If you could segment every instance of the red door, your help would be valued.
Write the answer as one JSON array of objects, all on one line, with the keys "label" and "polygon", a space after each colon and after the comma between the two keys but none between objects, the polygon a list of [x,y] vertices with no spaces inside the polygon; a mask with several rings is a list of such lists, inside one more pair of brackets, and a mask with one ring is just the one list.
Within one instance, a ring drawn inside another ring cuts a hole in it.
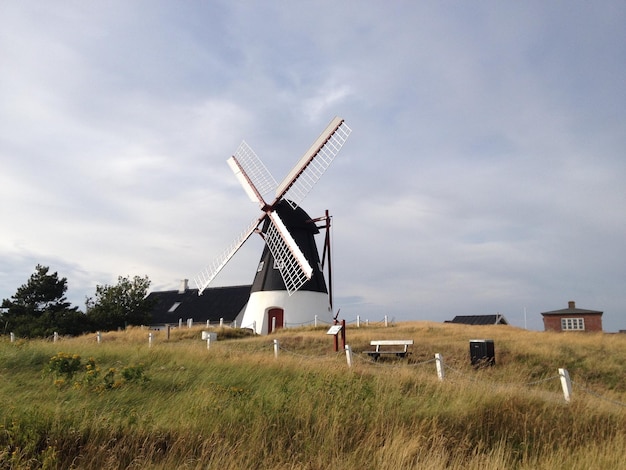
[{"label": "red door", "polygon": [[279,308],[273,308],[268,311],[268,334],[272,332],[275,329],[283,328],[284,324],[284,310]]}]

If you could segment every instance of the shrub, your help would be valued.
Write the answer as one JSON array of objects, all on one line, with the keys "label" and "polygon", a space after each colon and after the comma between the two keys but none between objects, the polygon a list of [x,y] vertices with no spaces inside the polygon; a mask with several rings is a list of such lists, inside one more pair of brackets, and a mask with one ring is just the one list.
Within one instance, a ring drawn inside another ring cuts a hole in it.
[{"label": "shrub", "polygon": [[[121,371],[121,380],[117,376],[119,371],[115,368],[109,368],[103,375],[101,369],[97,365],[94,358],[90,357],[84,366],[82,366],[80,355],[72,355],[60,352],[51,358],[45,370],[48,374],[52,374],[54,378],[53,384],[59,389],[70,383],[76,376],[76,379],[73,384],[74,388],[81,389],[86,388],[97,392],[119,388],[125,383],[133,383],[146,384],[150,379],[145,375],[143,364],[126,366]],[[77,375],[82,372],[81,376]]]},{"label": "shrub", "polygon": [[142,364],[131,366],[126,366],[121,370],[121,374],[124,382],[129,383],[137,383],[144,384],[149,381],[148,377],[144,374],[144,365]]},{"label": "shrub", "polygon": [[60,351],[59,353],[51,357],[46,370],[49,373],[53,374],[56,380],[70,381],[79,370],[81,366],[81,359],[79,355],[71,355]]}]

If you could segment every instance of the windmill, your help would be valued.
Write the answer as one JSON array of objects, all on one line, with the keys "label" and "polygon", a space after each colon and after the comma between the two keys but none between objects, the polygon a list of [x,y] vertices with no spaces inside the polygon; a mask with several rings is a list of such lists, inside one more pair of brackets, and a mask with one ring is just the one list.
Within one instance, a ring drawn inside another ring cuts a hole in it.
[{"label": "windmill", "polygon": [[[264,239],[265,244],[252,286],[250,297],[240,325],[254,328],[256,333],[265,334],[285,324],[304,324],[318,315],[331,318],[329,298],[314,237],[320,231],[314,221],[299,205],[332,162],[347,139],[351,131],[342,118],[335,117],[279,185],[254,152],[244,141],[227,162],[251,200],[259,204],[261,212],[225,251],[194,279],[200,295],[253,233],[258,233]],[[268,195],[274,199],[266,203]]]}]

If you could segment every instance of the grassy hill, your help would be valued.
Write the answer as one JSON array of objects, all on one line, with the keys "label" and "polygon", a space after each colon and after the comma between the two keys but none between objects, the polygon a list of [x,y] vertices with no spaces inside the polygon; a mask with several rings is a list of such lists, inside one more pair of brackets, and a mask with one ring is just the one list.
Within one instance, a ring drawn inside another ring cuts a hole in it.
[{"label": "grassy hill", "polygon": [[[626,454],[626,383],[623,372],[626,361],[626,335],[530,332],[506,326],[473,327],[460,325],[417,322],[391,326],[347,327],[347,342],[354,352],[353,367],[348,367],[344,352],[335,353],[326,327],[282,330],[265,337],[244,336],[239,330],[221,329],[209,350],[201,337],[201,328],[174,330],[166,342],[165,332],[155,332],[152,347],[148,346],[148,330],[137,329],[103,334],[100,345],[94,335],[53,341],[0,341],[0,468],[283,469],[510,469],[562,469],[621,468]],[[370,349],[370,339],[414,339],[410,358],[371,362],[361,351]],[[469,362],[469,339],[493,338],[496,350],[496,367],[474,369]],[[557,368],[567,368],[574,384],[572,402],[564,402]],[[438,381],[433,354],[444,355],[446,380]],[[273,339],[280,340],[279,358],[274,357]]]}]

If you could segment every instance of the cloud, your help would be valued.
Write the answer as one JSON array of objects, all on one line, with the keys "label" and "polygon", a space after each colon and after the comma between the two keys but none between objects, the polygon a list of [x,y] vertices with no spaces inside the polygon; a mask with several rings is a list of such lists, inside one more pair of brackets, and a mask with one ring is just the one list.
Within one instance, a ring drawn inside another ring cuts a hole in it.
[{"label": "cloud", "polygon": [[[303,207],[313,216],[329,209],[333,217],[336,299],[347,319],[359,313],[373,320],[387,313],[401,319],[445,320],[459,314],[503,313],[518,326],[525,307],[533,328],[542,329],[539,312],[558,308],[569,299],[586,308],[605,310],[605,327],[616,331],[626,300],[620,281],[624,278],[625,196],[623,188],[626,108],[623,24],[626,12],[621,4],[552,6],[541,2],[469,5],[360,3],[358,8],[337,2],[238,4],[227,2],[176,5],[150,2],[50,5],[27,1],[0,6],[0,51],[4,67],[0,79],[0,192],[3,229],[0,238],[0,297],[9,297],[42,262],[67,277],[77,304],[100,283],[114,282],[118,275],[148,275],[159,288],[178,285],[179,278],[192,277],[225,248],[257,213],[224,163],[245,138],[279,181],[335,114],[344,117],[353,131],[348,143],[308,197]],[[216,281],[219,285],[250,283],[263,243],[253,238]]]}]

